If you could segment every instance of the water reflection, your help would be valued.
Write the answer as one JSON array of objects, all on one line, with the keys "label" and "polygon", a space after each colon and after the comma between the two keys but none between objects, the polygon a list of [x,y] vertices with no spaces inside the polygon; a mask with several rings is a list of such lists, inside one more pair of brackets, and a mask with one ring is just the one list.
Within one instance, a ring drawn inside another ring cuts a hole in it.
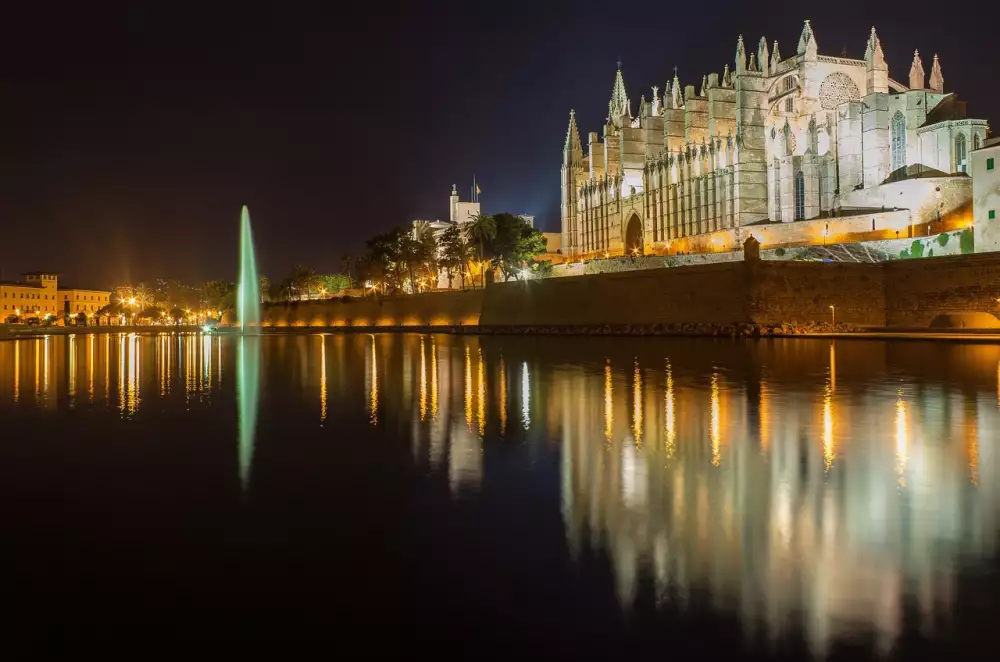
[{"label": "water reflection", "polygon": [[238,461],[240,482],[245,492],[249,484],[254,453],[259,400],[261,351],[261,340],[259,336],[242,336],[237,339],[237,363],[236,367],[237,383],[238,421]]},{"label": "water reflection", "polygon": [[[229,443],[237,439],[239,482],[248,487],[256,445],[289,443],[285,438],[256,436],[261,396],[302,384],[302,435],[324,423],[323,433],[364,430],[352,453],[368,446],[390,455],[395,437],[409,435],[405,461],[416,463],[420,480],[439,487],[443,502],[483,500],[485,529],[500,511],[507,522],[529,521],[544,512],[564,527],[557,535],[524,544],[559,544],[542,556],[567,560],[592,584],[594,558],[608,559],[615,596],[623,609],[707,609],[737,613],[748,634],[777,639],[798,627],[818,655],[840,636],[869,632],[888,651],[906,626],[926,630],[954,609],[962,567],[994,557],[1000,522],[998,434],[1000,427],[1000,348],[988,346],[782,341],[748,344],[705,341],[574,340],[430,335],[341,335],[211,339],[197,334],[77,335],[0,342],[0,410],[54,407],[66,395],[72,407],[101,410],[134,426],[144,415],[215,407],[220,393],[235,394],[238,413]],[[236,380],[221,381],[234,362]],[[255,460],[263,470],[269,452]]]}]

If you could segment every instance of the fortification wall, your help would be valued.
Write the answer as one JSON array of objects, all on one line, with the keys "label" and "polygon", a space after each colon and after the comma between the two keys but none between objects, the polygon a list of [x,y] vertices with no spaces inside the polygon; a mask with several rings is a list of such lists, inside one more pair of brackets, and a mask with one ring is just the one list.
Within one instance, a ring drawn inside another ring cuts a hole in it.
[{"label": "fortification wall", "polygon": [[263,312],[263,326],[280,327],[371,327],[438,326],[474,326],[479,324],[484,290],[460,291],[386,297],[369,297],[345,300],[309,301],[265,305]]},{"label": "fortification wall", "polygon": [[277,327],[531,327],[649,327],[655,325],[725,325],[751,322],[764,325],[826,323],[834,321],[855,326],[928,327],[935,317],[951,313],[1000,312],[1000,254],[977,254],[875,263],[829,263],[770,261],[735,262],[494,284],[487,289],[336,301],[317,301],[265,306],[263,325]]},{"label": "fortification wall", "polygon": [[997,312],[1000,308],[1000,252],[967,255],[938,257],[932,259],[895,261],[882,264],[885,274],[886,323],[890,326],[925,327],[939,314],[963,312]]},{"label": "fortification wall", "polygon": [[740,262],[699,266],[680,269],[660,269],[496,284],[487,288],[481,324],[485,326],[606,325],[638,325],[704,323],[727,323],[748,321],[745,264]]},{"label": "fortification wall", "polygon": [[759,324],[774,324],[786,322],[835,322],[854,325],[879,327],[885,325],[885,297],[884,274],[881,264],[768,261],[757,262],[752,268],[752,276],[747,284],[751,319]]}]

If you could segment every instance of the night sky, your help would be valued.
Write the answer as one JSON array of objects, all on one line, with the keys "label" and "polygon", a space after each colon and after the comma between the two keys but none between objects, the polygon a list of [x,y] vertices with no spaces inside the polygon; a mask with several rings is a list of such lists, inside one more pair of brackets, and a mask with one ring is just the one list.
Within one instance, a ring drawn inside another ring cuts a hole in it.
[{"label": "night sky", "polygon": [[0,235],[0,267],[5,280],[34,269],[56,270],[70,285],[101,286],[162,276],[194,280],[236,277],[239,205],[250,205],[262,272],[279,279],[297,262],[324,272],[336,270],[341,253],[360,250],[364,238],[415,218],[447,218],[447,196],[454,182],[465,199],[475,173],[486,212],[533,213],[541,229],[558,229],[559,167],[569,108],[576,108],[582,134],[601,129],[619,56],[633,109],[654,83],[662,88],[678,65],[682,84],[700,84],[701,76],[732,63],[737,34],[743,32],[749,53],[763,34],[787,56],[794,54],[803,19],[811,18],[821,53],[862,58],[870,26],[876,24],[893,78],[906,84],[913,48],[920,48],[928,75],[934,51],[940,54],[947,87],[969,103],[969,115],[1000,122],[999,46],[996,38],[997,12],[973,14],[971,4],[955,4],[962,12],[946,17],[944,2],[923,13],[912,3],[831,3],[829,10],[817,10],[814,3],[689,3],[706,9],[679,8],[680,3],[536,2],[407,3],[402,11],[380,2],[381,17],[319,4],[284,2],[263,10],[248,2],[228,10],[209,3],[78,3],[6,7],[0,29]]}]

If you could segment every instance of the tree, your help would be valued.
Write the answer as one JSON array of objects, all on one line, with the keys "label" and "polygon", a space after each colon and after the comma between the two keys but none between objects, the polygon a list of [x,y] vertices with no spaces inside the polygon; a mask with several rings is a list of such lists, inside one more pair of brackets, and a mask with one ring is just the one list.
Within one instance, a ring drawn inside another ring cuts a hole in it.
[{"label": "tree", "polygon": [[425,221],[418,221],[414,227],[413,236],[416,243],[415,248],[415,259],[417,264],[416,273],[421,280],[435,280],[438,269],[438,261],[439,248],[436,236],[429,222]]},{"label": "tree", "polygon": [[262,304],[270,300],[270,293],[271,285],[270,280],[267,276],[263,274],[259,276],[259,292]]},{"label": "tree", "polygon": [[468,244],[461,230],[457,224],[452,224],[441,235],[441,263],[448,271],[449,288],[451,288],[454,271],[457,270],[461,276],[463,290],[465,285],[465,266],[471,256]]},{"label": "tree", "polygon": [[[478,213],[471,217],[465,227],[466,236],[469,243],[475,244],[479,244],[479,261],[482,265],[486,260],[486,254],[485,250],[486,246],[492,242],[498,233],[494,217]],[[482,275],[482,282],[484,288],[485,286],[485,268]]]},{"label": "tree", "polygon": [[506,213],[494,215],[496,230],[495,237],[490,247],[493,266],[500,269],[506,282],[512,277],[518,277],[522,269],[528,268],[534,256],[545,252],[546,240],[541,232],[527,224],[522,217]]},{"label": "tree", "polygon": [[357,268],[358,264],[358,261],[356,257],[346,252],[340,256],[340,266],[341,272],[348,278],[348,287],[352,288],[356,287],[358,272]]}]

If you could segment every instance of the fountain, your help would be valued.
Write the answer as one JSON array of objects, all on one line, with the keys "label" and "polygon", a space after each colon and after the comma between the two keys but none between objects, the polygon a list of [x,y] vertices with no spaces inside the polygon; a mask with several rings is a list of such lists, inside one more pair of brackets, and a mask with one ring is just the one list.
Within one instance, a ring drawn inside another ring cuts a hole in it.
[{"label": "fountain", "polygon": [[240,261],[239,278],[237,286],[237,316],[241,335],[260,334],[261,310],[259,284],[259,279],[256,266],[248,208],[244,205],[242,209],[240,235]]},{"label": "fountain", "polygon": [[254,441],[259,403],[260,367],[261,352],[260,339],[255,337],[260,334],[261,302],[248,208],[243,206],[241,215],[239,280],[237,286],[237,313],[240,335],[237,348],[237,391],[239,424],[238,453],[239,479],[244,493],[248,487],[254,451]]}]

